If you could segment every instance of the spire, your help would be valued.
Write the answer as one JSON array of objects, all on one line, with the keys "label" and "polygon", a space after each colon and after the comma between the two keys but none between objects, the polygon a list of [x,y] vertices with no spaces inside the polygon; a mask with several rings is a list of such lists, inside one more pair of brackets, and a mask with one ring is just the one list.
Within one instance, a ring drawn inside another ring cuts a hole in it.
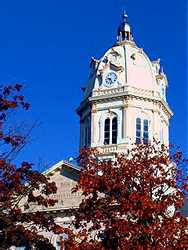
[{"label": "spire", "polygon": [[117,39],[120,43],[121,42],[126,40],[131,41],[133,40],[131,29],[131,28],[128,22],[128,16],[126,12],[127,11],[123,11],[122,18],[123,20],[118,29],[118,35]]},{"label": "spire", "polygon": [[128,16],[125,10],[124,10],[122,15],[124,23],[128,23]]}]

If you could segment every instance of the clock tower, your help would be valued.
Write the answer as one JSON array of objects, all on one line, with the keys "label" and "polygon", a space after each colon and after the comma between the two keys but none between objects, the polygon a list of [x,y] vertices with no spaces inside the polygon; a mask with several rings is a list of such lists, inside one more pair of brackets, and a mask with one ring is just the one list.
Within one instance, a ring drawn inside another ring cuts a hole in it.
[{"label": "clock tower", "polygon": [[118,28],[117,37],[117,42],[99,59],[91,58],[89,79],[85,88],[83,88],[83,99],[77,111],[80,117],[80,147],[97,147],[103,156],[110,156],[114,153],[126,153],[126,151],[133,143],[151,143],[156,140],[167,145],[169,144],[169,120],[172,116],[172,112],[169,107],[166,98],[166,89],[168,85],[167,78],[160,64],[160,60],[151,61],[142,49],[137,46],[133,38],[131,28],[128,22],[128,16],[124,12],[122,22]]}]

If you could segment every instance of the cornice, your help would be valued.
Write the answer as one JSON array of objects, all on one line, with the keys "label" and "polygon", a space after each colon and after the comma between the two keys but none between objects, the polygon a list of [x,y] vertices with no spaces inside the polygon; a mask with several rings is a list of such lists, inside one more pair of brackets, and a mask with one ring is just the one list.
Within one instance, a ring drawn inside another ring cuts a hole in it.
[{"label": "cornice", "polygon": [[65,168],[65,167],[77,172],[81,171],[80,170],[80,169],[76,167],[76,166],[69,162],[63,160],[61,161],[49,168],[45,171],[42,173],[46,176],[49,176],[54,174],[54,173],[59,171],[63,168]]},{"label": "cornice", "polygon": [[86,99],[82,102],[76,112],[80,115],[85,108],[90,107],[94,103],[108,102],[116,100],[122,100],[122,99],[127,102],[128,99],[135,99],[152,102],[159,104],[161,104],[163,110],[167,115],[170,118],[173,114],[173,113],[168,105],[160,96],[158,92],[150,90],[141,89],[127,85],[126,85],[116,88],[104,89],[102,90],[100,89],[93,91],[93,96],[90,97]]},{"label": "cornice", "polygon": [[126,93],[120,93],[116,94],[97,97],[91,97],[90,96],[89,101],[92,102],[100,103],[105,101],[108,102],[116,100],[119,100],[126,96],[128,100],[129,99],[135,99],[147,101],[156,103],[160,103],[164,112],[168,115],[169,119],[173,114],[173,113],[167,103],[160,98],[154,96],[152,97],[140,95],[135,95],[134,93],[130,93],[128,92]]},{"label": "cornice", "polygon": [[93,91],[92,96],[92,97],[108,95],[119,93],[131,92],[132,93],[141,95],[154,96],[154,91],[145,89],[137,88],[133,86],[127,85],[122,85],[122,86],[106,89],[108,88],[102,89],[98,89]]}]

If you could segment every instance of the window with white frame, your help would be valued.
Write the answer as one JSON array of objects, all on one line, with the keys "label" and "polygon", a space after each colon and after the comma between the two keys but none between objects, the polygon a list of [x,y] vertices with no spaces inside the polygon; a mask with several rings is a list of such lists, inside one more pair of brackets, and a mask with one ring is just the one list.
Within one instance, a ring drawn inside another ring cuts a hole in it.
[{"label": "window with white frame", "polygon": [[110,120],[108,117],[106,120],[105,118],[104,132],[104,144],[106,145],[110,144]]},{"label": "window with white frame", "polygon": [[136,144],[140,144],[142,142],[146,144],[150,143],[149,142],[149,121],[147,119],[141,120],[141,118],[136,118]]},{"label": "window with white frame", "polygon": [[147,119],[144,119],[143,124],[143,142],[146,144],[148,144],[149,140],[149,123]]},{"label": "window with white frame", "polygon": [[141,142],[141,119],[140,118],[136,118],[136,144],[142,143]]},{"label": "window with white frame", "polygon": [[112,144],[117,144],[117,117],[114,117],[112,120]]},{"label": "window with white frame", "polygon": [[115,116],[111,118],[106,118],[104,122],[104,145],[115,144],[117,144],[118,130],[118,124],[117,117]]}]

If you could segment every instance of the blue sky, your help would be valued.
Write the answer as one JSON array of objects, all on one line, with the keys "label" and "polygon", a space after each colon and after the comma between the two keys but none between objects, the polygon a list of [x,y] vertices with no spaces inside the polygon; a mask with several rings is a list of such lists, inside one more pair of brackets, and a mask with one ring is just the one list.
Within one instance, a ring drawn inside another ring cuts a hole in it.
[{"label": "blue sky", "polygon": [[177,1],[163,0],[154,1],[144,0],[130,0],[126,1],[120,0],[71,1],[53,0],[40,0],[25,1],[21,0],[13,1],[8,0],[0,2],[0,83],[7,83],[22,82],[25,86],[24,94],[32,106],[30,111],[19,118],[29,125],[37,121],[38,125],[32,133],[32,140],[20,155],[19,159],[26,160],[48,166],[62,159],[77,155],[79,140],[79,119],[75,112],[82,97],[81,87],[85,85],[87,81],[90,60],[91,56],[100,57],[115,42],[117,29],[120,22],[121,10],[126,9],[129,15],[129,21],[132,27],[135,40],[138,46],[143,48],[153,61],[159,57],[169,80],[168,101],[174,113],[170,128],[170,141],[179,145],[186,152],[187,144],[187,105],[186,101],[187,87],[186,70],[187,66],[186,57],[186,0]]}]

